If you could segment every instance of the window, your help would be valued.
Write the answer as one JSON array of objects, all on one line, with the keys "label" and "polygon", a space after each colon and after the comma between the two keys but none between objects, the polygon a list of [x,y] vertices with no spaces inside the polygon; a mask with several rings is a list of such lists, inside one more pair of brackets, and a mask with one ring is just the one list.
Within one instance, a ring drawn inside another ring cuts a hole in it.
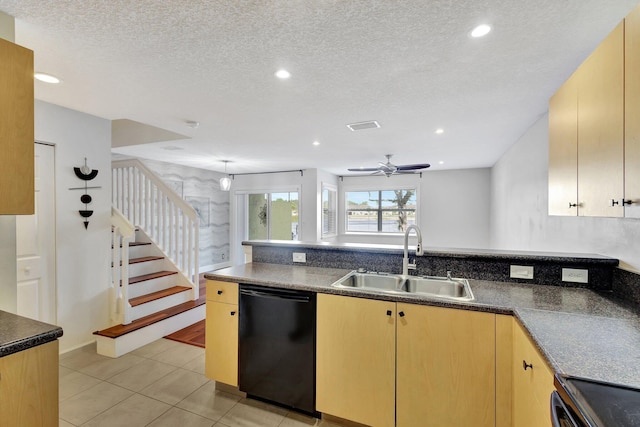
[{"label": "window", "polygon": [[248,194],[248,238],[251,240],[262,240],[266,239],[285,240],[298,240],[299,230],[298,207],[298,192],[276,192],[268,193]]},{"label": "window", "polygon": [[393,190],[352,191],[346,193],[346,232],[355,232],[400,233],[405,231],[407,226],[416,223],[416,189],[399,189]]},{"label": "window", "polygon": [[335,236],[337,233],[337,190],[335,187],[323,184],[322,187],[322,210],[321,214],[322,232],[322,238],[326,237]]}]

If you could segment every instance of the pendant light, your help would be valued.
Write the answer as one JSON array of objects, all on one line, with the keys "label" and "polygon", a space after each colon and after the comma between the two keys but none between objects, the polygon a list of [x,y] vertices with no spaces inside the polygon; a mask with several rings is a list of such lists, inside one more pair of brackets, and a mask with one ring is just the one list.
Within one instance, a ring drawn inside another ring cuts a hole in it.
[{"label": "pendant light", "polygon": [[[220,188],[223,191],[229,191],[231,186],[231,180],[228,175],[222,178],[221,178],[219,182]],[[225,165],[225,174],[227,174],[227,166],[228,160],[223,160],[223,161]]]}]

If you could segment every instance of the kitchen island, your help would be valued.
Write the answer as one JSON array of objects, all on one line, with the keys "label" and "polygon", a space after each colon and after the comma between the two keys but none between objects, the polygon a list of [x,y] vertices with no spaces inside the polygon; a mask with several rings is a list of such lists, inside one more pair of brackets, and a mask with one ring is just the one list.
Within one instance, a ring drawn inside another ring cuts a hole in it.
[{"label": "kitchen island", "polygon": [[0,310],[0,424],[9,426],[40,427],[57,426],[59,422],[58,415],[58,339],[64,333],[60,327],[44,323],[6,312]]}]

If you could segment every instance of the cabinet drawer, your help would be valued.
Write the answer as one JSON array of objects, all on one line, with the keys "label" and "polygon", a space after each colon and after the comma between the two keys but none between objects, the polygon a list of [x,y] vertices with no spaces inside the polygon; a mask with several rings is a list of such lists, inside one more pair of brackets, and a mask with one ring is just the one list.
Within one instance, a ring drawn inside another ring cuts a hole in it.
[{"label": "cabinet drawer", "polygon": [[212,280],[207,280],[206,285],[207,290],[206,295],[207,301],[212,301],[230,304],[238,304],[238,285],[237,283]]}]

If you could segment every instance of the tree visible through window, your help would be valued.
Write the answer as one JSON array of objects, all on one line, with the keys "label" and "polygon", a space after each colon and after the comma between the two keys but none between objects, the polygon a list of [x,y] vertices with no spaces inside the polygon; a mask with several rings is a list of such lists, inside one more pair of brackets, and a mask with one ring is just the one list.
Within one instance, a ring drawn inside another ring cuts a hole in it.
[{"label": "tree visible through window", "polygon": [[248,194],[248,236],[249,240],[271,239],[282,240],[298,240],[299,229],[298,200],[298,192],[267,193]]},{"label": "tree visible through window", "polygon": [[404,232],[407,226],[416,222],[416,189],[399,189],[395,190],[379,190],[346,192],[346,232],[372,232],[393,233]]}]

